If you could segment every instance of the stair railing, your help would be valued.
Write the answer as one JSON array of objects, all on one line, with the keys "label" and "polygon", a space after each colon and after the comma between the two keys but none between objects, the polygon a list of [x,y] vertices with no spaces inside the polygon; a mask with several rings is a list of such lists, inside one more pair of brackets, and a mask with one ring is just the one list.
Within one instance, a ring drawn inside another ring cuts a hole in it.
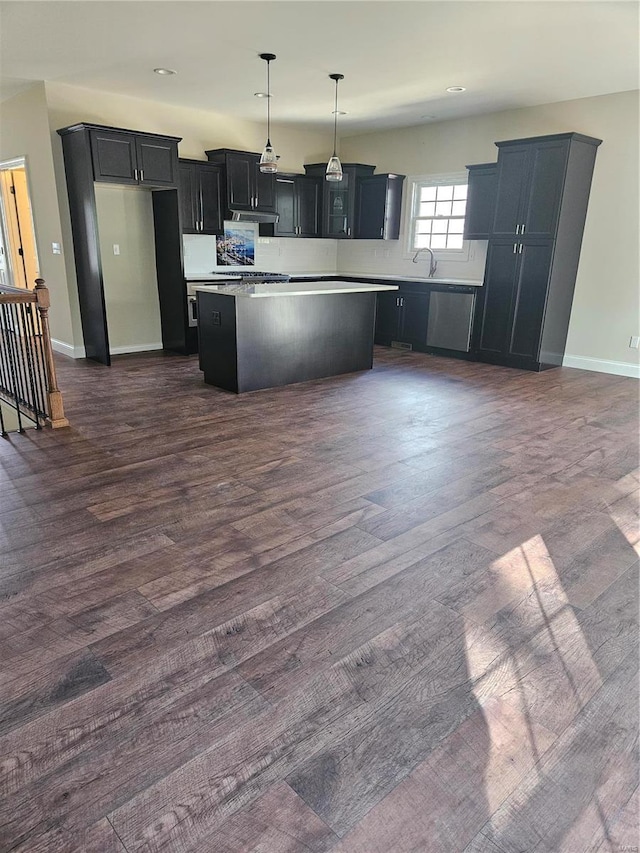
[{"label": "stair railing", "polygon": [[[68,426],[69,422],[64,414],[62,396],[58,387],[50,335],[48,314],[50,305],[50,295],[43,279],[36,279],[36,286],[32,291],[0,284],[0,397],[4,403],[16,412],[19,431],[23,432],[23,418],[33,421],[38,429],[46,425],[55,428]],[[0,406],[0,434],[6,435],[4,420]]]}]

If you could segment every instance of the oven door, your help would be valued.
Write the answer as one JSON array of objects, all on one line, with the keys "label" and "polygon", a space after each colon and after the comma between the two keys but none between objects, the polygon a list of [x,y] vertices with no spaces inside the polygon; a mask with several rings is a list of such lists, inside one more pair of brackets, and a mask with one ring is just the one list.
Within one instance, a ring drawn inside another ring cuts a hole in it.
[{"label": "oven door", "polygon": [[188,295],[187,299],[188,319],[188,327],[197,327],[197,299],[196,295]]}]

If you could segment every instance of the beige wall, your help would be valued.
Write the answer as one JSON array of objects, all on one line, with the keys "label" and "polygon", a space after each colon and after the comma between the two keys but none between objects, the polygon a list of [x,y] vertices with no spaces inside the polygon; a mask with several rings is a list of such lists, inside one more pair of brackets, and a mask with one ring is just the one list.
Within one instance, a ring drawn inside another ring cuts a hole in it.
[{"label": "beige wall", "polygon": [[[105,184],[96,184],[96,196],[107,321],[111,354],[162,348],[159,302],[154,245],[153,217],[151,193],[144,189]],[[118,245],[119,255],[114,254],[114,245]]]},{"label": "beige wall", "polygon": [[[587,368],[597,366],[588,361],[616,363],[638,365],[638,351],[629,348],[629,337],[640,333],[639,290],[639,184],[638,91],[541,106],[346,138],[341,141],[341,154],[344,160],[376,164],[380,172],[395,171],[410,175],[458,172],[467,164],[496,161],[495,141],[570,131],[576,131],[604,140],[598,151],[577,279],[567,347],[567,363]],[[358,251],[357,246],[339,247],[339,263],[348,262],[349,253]]]},{"label": "beige wall", "polygon": [[[49,131],[47,107],[44,84],[37,84],[28,90],[0,104],[0,161],[24,156],[29,186],[41,274],[51,291],[50,325],[53,338],[68,343],[73,342],[69,295],[64,255],[52,254],[52,242],[62,243],[62,231]],[[71,254],[71,243],[68,247]]]},{"label": "beige wall", "polygon": [[[179,156],[205,160],[204,150],[223,147],[260,152],[264,146],[266,134],[266,107],[264,124],[240,120],[208,111],[173,106],[61,84],[47,83],[46,88],[50,125],[53,130],[81,121],[177,136],[183,138],[179,145]],[[324,160],[329,155],[332,142],[332,130],[310,131],[290,126],[272,125],[272,142],[280,158],[278,167],[283,171],[303,172],[303,164]]]}]

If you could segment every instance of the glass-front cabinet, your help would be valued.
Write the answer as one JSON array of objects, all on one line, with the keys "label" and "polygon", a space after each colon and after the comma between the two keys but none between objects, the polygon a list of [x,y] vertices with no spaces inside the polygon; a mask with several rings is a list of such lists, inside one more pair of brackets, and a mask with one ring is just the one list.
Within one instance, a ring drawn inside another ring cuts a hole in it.
[{"label": "glass-front cabinet", "polygon": [[356,199],[356,186],[358,178],[373,175],[376,166],[349,163],[342,164],[343,172],[343,178],[340,182],[325,181],[326,163],[305,165],[305,171],[307,175],[320,178],[323,185],[322,208],[322,236],[327,238],[342,239],[350,239],[355,237]]}]

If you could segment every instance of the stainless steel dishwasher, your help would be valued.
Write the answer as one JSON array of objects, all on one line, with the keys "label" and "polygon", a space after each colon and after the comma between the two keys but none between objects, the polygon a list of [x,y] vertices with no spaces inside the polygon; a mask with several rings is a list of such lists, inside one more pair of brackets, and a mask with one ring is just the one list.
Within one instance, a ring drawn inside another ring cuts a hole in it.
[{"label": "stainless steel dishwasher", "polygon": [[475,291],[465,288],[459,288],[452,286],[445,289],[432,290],[430,296],[426,344],[430,346],[446,349],[466,352],[470,351],[470,342],[475,296]]}]

